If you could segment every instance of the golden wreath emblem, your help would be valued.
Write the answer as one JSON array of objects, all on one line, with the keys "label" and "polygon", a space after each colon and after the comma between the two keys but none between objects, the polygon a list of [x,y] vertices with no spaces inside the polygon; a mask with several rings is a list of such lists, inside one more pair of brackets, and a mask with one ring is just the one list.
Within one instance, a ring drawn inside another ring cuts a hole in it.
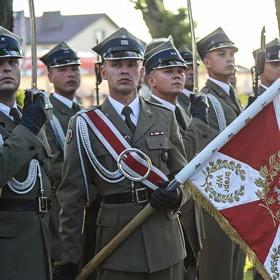
[{"label": "golden wreath emblem", "polygon": [[205,183],[200,187],[204,188],[205,193],[208,194],[209,199],[219,203],[232,203],[240,201],[240,199],[244,194],[245,187],[244,183],[246,179],[246,171],[242,168],[240,163],[232,161],[220,159],[215,160],[217,161],[210,161],[207,167],[202,171],[205,175]]},{"label": "golden wreath emblem", "polygon": [[260,206],[265,208],[271,216],[272,220],[273,220],[274,226],[278,226],[280,223],[280,149],[278,152],[270,156],[269,159],[268,164],[261,167],[259,172],[260,176],[259,178],[255,180],[255,183],[258,188],[256,192],[257,197],[261,200]]}]

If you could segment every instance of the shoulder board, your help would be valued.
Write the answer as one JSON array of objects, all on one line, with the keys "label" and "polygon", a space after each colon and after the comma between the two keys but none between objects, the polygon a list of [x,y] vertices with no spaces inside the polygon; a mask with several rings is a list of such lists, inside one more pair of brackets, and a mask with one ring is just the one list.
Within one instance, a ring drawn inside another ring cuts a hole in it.
[{"label": "shoulder board", "polygon": [[102,107],[99,105],[94,105],[94,106],[84,109],[82,109],[77,113],[78,115],[89,112],[93,110],[99,109]]},{"label": "shoulder board", "polygon": [[145,99],[144,99],[146,102],[157,107],[159,107],[165,109],[169,111],[171,111],[171,110],[162,104],[153,102],[149,100]]}]

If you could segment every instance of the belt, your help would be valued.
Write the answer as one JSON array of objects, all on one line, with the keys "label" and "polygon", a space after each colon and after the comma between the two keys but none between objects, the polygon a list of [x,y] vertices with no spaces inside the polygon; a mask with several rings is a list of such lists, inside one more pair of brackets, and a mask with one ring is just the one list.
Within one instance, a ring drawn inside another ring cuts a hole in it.
[{"label": "belt", "polygon": [[102,197],[102,201],[105,203],[114,204],[131,203],[140,204],[147,204],[149,201],[149,193],[150,195],[149,189],[148,191],[146,187],[145,188],[141,188],[135,189],[129,192],[119,193],[110,195],[106,195]]},{"label": "belt", "polygon": [[35,199],[0,199],[0,211],[8,211],[12,212],[23,211],[35,211],[41,213],[39,214],[44,214],[48,212],[51,207],[51,200],[46,197],[39,197]]}]

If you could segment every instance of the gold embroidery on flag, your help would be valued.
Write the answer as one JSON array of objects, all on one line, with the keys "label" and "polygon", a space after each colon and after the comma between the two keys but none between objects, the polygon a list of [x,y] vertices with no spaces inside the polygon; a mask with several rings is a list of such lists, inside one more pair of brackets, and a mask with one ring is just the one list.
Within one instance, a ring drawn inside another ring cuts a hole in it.
[{"label": "gold embroidery on flag", "polygon": [[260,188],[256,193],[257,197],[264,202],[259,204],[260,206],[265,208],[271,216],[274,224],[274,226],[278,226],[280,222],[280,211],[279,207],[280,203],[280,187],[275,184],[276,177],[279,175],[280,167],[280,150],[278,152],[270,156],[269,161],[267,165],[261,167],[259,173],[261,177],[255,180],[255,183],[258,188]]},{"label": "gold embroidery on flag", "polygon": [[[245,170],[241,168],[241,164],[226,160],[219,159],[215,161],[210,161],[207,167],[202,171],[205,175],[205,183],[201,187],[205,189],[205,193],[207,193],[209,198],[214,200],[215,202],[222,203],[231,203],[240,201],[240,197],[244,196],[245,185],[240,185],[238,189],[230,193],[225,194],[221,192],[230,192],[230,185],[232,184],[231,179],[232,174],[237,175],[242,182],[246,180],[246,174]],[[223,169],[222,174],[215,174],[215,173]]]},{"label": "gold embroidery on flag", "polygon": [[249,259],[253,262],[256,269],[262,276],[264,280],[277,280],[280,278],[271,279],[267,272],[264,268],[262,264],[251,249],[247,244],[240,236],[238,233],[229,223],[224,217],[210,202],[201,192],[197,187],[190,182],[187,182],[184,186],[184,190],[189,193],[191,193],[192,197],[202,206],[204,210],[210,214],[218,223],[225,233],[234,241],[239,244],[243,251],[248,255]]}]

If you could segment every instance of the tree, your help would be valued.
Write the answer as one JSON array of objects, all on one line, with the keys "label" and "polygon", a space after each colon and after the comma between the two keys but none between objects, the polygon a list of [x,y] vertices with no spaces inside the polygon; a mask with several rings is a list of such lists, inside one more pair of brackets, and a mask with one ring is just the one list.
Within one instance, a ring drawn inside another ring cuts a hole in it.
[{"label": "tree", "polygon": [[176,14],[173,13],[165,9],[164,5],[163,0],[129,0],[135,4],[135,8],[140,10],[142,12],[143,18],[151,34],[152,38],[167,37],[170,35],[172,35],[175,44],[177,48],[179,48],[184,45],[187,45],[191,49],[191,40],[190,27],[186,8],[180,8]]},{"label": "tree", "polygon": [[0,25],[11,31],[13,31],[13,0],[0,0],[1,4],[0,15]]},{"label": "tree", "polygon": [[278,23],[278,34],[280,34],[280,0],[275,0],[276,14],[277,19]]}]

